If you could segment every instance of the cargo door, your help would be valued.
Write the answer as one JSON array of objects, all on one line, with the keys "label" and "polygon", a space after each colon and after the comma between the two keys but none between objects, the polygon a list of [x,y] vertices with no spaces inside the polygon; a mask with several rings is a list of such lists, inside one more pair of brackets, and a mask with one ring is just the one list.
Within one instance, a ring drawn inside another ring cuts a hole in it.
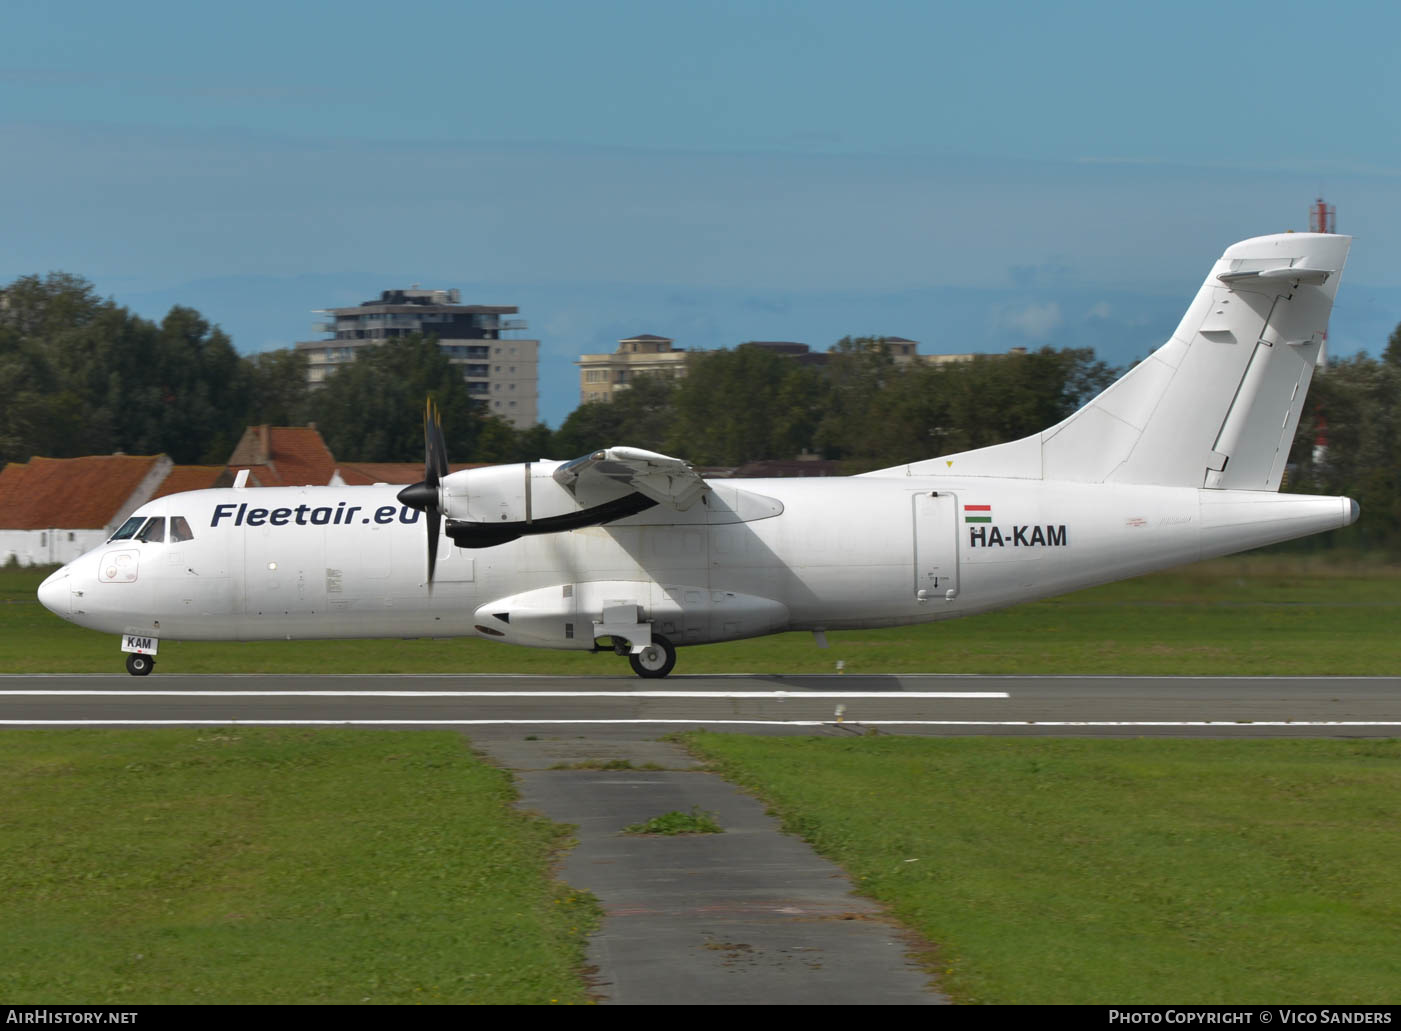
[{"label": "cargo door", "polygon": [[913,495],[914,573],[914,591],[916,598],[922,601],[937,599],[952,600],[958,594],[957,501],[955,494],[941,491],[935,492],[924,491]]}]

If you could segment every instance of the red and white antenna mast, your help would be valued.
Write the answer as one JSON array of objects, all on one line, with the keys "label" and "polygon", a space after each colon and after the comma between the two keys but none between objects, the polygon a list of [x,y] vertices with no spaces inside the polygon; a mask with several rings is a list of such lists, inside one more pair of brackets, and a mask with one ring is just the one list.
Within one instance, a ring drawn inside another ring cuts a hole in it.
[{"label": "red and white antenna mast", "polygon": [[1310,210],[1310,232],[1336,234],[1336,210],[1334,206],[1328,205],[1320,196]]}]

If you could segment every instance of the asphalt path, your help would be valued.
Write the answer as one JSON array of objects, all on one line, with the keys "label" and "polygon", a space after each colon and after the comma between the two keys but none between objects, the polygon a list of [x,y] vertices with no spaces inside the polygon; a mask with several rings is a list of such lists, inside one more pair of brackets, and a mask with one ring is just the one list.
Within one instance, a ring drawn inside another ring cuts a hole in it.
[{"label": "asphalt path", "polygon": [[853,734],[875,726],[882,732],[933,735],[1401,736],[1401,677],[1020,677],[941,675],[839,676],[690,675],[666,678],[469,675],[155,675],[143,679],[122,675],[0,675],[0,726],[142,726],[246,723],[251,724],[455,727],[481,739],[544,731],[575,731],[596,739],[640,740],[692,726],[748,733]]}]

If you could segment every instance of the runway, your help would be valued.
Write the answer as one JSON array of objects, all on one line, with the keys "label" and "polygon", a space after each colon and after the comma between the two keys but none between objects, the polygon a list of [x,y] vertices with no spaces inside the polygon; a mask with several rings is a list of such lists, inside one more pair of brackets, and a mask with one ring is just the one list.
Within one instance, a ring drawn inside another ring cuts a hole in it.
[{"label": "runway", "polygon": [[144,679],[118,675],[0,675],[0,727],[151,726],[254,724],[461,728],[482,739],[533,731],[586,733],[593,738],[641,739],[690,726],[749,733],[853,734],[872,728],[889,733],[933,735],[1401,736],[1401,677],[1020,677],[945,675],[826,676],[692,675],[657,681],[627,677],[330,675],[156,675]]}]

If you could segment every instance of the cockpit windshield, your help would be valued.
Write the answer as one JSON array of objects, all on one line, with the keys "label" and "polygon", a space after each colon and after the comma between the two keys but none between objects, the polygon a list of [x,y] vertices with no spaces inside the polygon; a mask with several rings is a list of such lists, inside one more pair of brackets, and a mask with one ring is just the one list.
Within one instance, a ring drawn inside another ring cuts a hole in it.
[{"label": "cockpit windshield", "polygon": [[136,539],[143,542],[154,543],[165,542],[165,525],[166,521],[164,517],[151,517],[141,530]]},{"label": "cockpit windshield", "polygon": [[151,517],[139,515],[128,518],[109,539],[109,541],[132,540],[149,543],[176,543],[192,540],[194,536],[186,517],[176,516],[170,518],[167,537],[167,519],[163,517]]},{"label": "cockpit windshield", "polygon": [[133,516],[125,521],[109,540],[124,540],[132,538],[140,527],[146,521],[146,517],[142,516]]}]

